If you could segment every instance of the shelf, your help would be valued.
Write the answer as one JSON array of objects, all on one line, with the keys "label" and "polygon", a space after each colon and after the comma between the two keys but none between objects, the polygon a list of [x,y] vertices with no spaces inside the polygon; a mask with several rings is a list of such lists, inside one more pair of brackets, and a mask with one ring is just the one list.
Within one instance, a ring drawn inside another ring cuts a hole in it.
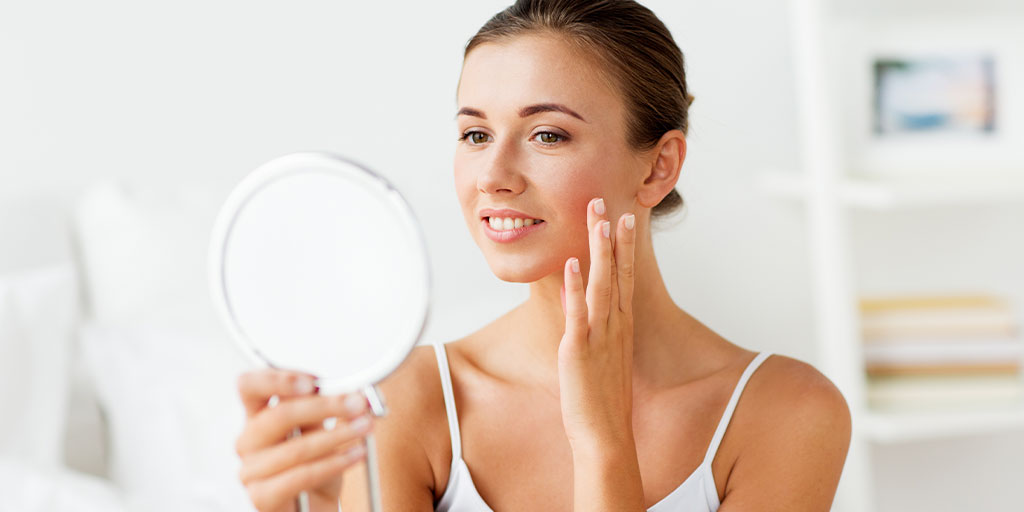
[{"label": "shelf", "polygon": [[[844,204],[851,207],[873,210],[882,210],[949,205],[979,205],[1003,203],[1024,203],[1024,170],[1018,173],[980,173],[970,177],[939,176],[928,178],[845,177],[839,182],[839,194]],[[757,187],[768,195],[785,199],[803,200],[811,191],[801,174],[769,169],[757,175]]]},{"label": "shelf", "polygon": [[960,17],[984,14],[1009,16],[1024,14],[1024,3],[1017,0],[858,0],[830,0],[829,5],[833,14],[838,16],[885,17],[893,18],[908,17],[919,19],[923,16],[940,17]]},{"label": "shelf", "polygon": [[882,444],[988,434],[1009,431],[1024,430],[1024,403],[1015,407],[1009,406],[1003,409],[894,413],[871,411],[862,419],[861,427],[872,441]]}]

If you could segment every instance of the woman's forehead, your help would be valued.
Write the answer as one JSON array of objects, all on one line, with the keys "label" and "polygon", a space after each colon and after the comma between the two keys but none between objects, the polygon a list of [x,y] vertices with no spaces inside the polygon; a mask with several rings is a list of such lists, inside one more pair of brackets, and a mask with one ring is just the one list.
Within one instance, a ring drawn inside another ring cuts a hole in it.
[{"label": "woman's forehead", "polygon": [[518,36],[506,40],[484,43],[473,49],[465,59],[457,93],[458,108],[468,107],[485,111],[499,109],[501,114],[513,113],[523,106],[538,103],[554,103],[566,105],[578,112],[585,118],[601,118],[603,112],[613,113],[621,100],[611,88],[608,78],[595,59],[587,56],[560,38],[549,36]]}]

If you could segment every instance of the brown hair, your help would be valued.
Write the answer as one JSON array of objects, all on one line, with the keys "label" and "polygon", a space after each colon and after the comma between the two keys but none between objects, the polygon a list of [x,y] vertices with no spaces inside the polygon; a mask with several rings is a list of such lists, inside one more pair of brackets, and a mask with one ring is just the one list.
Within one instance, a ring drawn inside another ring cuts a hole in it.
[{"label": "brown hair", "polygon": [[[565,37],[568,42],[598,58],[622,91],[626,107],[627,142],[637,150],[651,150],[668,130],[679,129],[686,135],[688,128],[688,109],[694,98],[687,91],[683,55],[667,28],[649,9],[631,0],[517,0],[514,4],[492,17],[468,42],[464,56],[478,45],[532,32],[551,32]],[[652,218],[662,217],[683,207],[682,197],[675,188],[652,209]]]}]

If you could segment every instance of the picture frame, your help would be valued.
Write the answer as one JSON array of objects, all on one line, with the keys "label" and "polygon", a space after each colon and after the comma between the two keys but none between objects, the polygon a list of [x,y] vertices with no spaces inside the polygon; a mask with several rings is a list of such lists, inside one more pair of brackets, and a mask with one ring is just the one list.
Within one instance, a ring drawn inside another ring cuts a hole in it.
[{"label": "picture frame", "polygon": [[901,137],[933,140],[951,137],[989,137],[997,134],[1003,121],[995,116],[998,92],[996,84],[997,61],[991,53],[983,52],[962,55],[924,52],[903,52],[893,55],[881,54],[874,56],[872,64],[872,129],[875,139]]},{"label": "picture frame", "polygon": [[829,71],[836,94],[844,161],[851,174],[900,178],[933,176],[1016,173],[1024,170],[1024,58],[1024,37],[1010,20],[982,17],[954,21],[918,19],[904,21],[860,19],[843,24],[837,34],[839,49]]}]

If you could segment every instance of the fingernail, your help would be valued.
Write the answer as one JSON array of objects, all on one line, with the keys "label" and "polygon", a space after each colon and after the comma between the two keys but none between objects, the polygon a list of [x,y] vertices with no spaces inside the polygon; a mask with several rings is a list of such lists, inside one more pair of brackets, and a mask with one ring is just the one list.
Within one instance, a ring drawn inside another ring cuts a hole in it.
[{"label": "fingernail", "polygon": [[605,238],[609,238],[610,234],[610,222],[608,221],[603,221],[602,228],[601,226],[602,233]]},{"label": "fingernail", "polygon": [[366,403],[365,399],[357,393],[352,393],[347,395],[344,402],[345,407],[350,413],[355,414],[362,412]]},{"label": "fingernail", "polygon": [[579,260],[576,258],[572,258],[570,262],[570,266],[572,271],[575,273],[579,273],[580,271],[579,264]]},{"label": "fingernail", "polygon": [[363,415],[350,422],[350,428],[354,431],[358,432],[362,432],[367,430],[370,424],[370,420],[368,416]]},{"label": "fingernail", "polygon": [[602,215],[605,213],[605,207],[603,199],[604,198],[600,198],[595,202],[594,207],[595,213]]},{"label": "fingernail", "polygon": [[303,395],[311,393],[314,389],[314,385],[311,378],[305,377],[299,377],[295,383],[295,392],[298,394]]},{"label": "fingernail", "polygon": [[626,228],[631,230],[634,228],[635,222],[635,215],[633,214],[628,214],[625,219],[624,223]]}]

